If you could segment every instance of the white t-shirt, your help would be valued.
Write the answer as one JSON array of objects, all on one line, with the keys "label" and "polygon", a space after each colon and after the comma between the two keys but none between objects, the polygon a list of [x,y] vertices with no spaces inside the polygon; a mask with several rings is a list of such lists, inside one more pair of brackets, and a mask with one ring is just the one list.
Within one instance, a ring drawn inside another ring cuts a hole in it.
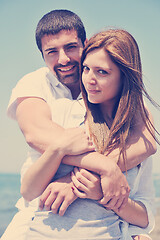
[{"label": "white t-shirt", "polygon": [[[46,102],[50,108],[53,106],[53,103],[56,99],[63,98],[71,99],[72,101],[72,96],[71,92],[67,87],[60,83],[57,79],[50,71],[47,67],[44,67],[37,70],[26,75],[21,79],[20,80],[12,91],[12,92],[8,106],[7,111],[7,115],[11,118],[16,120],[17,99],[23,97],[36,97],[41,98],[46,101]],[[25,162],[21,170],[21,176],[23,176],[26,170],[30,164],[40,157],[41,154],[35,150],[28,146],[27,160]],[[54,117],[52,120],[54,121]]]},{"label": "white t-shirt", "polygon": [[21,79],[20,80],[12,91],[12,92],[8,106],[7,112],[8,116],[14,119],[16,119],[16,117],[17,99],[23,97],[38,97],[44,99],[50,107],[51,107],[54,100],[60,98],[65,98],[72,99],[72,96],[70,90],[65,86],[60,83],[55,76],[51,73],[47,67],[44,67],[37,70],[26,75]]}]

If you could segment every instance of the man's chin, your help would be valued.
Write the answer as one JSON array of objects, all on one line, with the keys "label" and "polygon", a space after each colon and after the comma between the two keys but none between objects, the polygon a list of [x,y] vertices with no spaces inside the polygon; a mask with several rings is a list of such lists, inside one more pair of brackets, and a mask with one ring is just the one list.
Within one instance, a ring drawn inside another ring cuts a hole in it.
[{"label": "man's chin", "polygon": [[63,75],[63,77],[59,75],[57,75],[58,80],[63,84],[69,86],[74,85],[79,82],[79,77],[78,79],[77,75],[68,75],[64,77]]}]

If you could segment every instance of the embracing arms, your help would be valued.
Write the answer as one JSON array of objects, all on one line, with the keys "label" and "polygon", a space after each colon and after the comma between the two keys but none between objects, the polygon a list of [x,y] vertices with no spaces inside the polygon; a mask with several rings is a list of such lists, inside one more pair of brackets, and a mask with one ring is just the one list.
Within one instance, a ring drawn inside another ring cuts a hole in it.
[{"label": "embracing arms", "polygon": [[[51,112],[46,102],[39,98],[27,98],[23,99],[19,99],[19,102],[16,113],[18,122],[23,133],[29,145],[42,153],[46,150],[48,146],[52,143],[52,146],[57,146],[56,143],[59,136],[65,135],[66,131],[63,128],[52,122]],[[63,160],[63,162],[70,165],[82,167],[92,171],[94,171],[101,175],[102,186],[105,197],[101,203],[106,203],[111,197],[115,196],[121,196],[121,202],[126,197],[127,200],[128,196],[128,185],[126,180],[117,166],[117,162],[119,154],[119,150],[118,149],[113,152],[109,156],[105,157],[95,152],[83,154],[76,156],[69,156],[69,151],[67,156]],[[142,131],[138,130],[134,137],[129,140],[127,152],[127,164],[128,168],[135,166],[141,162],[147,157],[154,153],[155,149],[155,143],[150,135],[144,126],[141,126],[141,130]],[[32,199],[39,195],[43,191],[45,186],[49,183],[51,179],[51,174],[53,177],[61,161],[60,159],[63,155],[59,156],[56,165],[55,162],[55,158],[48,158],[50,162],[48,166],[48,160],[39,160],[43,164],[38,165],[36,173],[34,172],[35,168],[30,171],[29,176],[33,176],[32,180],[34,180],[38,174],[42,169],[47,177],[44,183],[41,188],[35,188],[37,191],[36,195],[29,196],[29,199]],[[24,181],[22,181],[22,189],[23,194],[29,191],[25,189],[34,188],[30,181],[28,182],[29,178],[24,178]],[[118,163],[122,170],[125,170],[124,164],[122,158]],[[25,183],[24,185],[25,180],[29,187],[26,188]],[[44,170],[49,167],[49,172]],[[119,186],[116,184],[118,179]],[[121,186],[123,186],[123,190],[122,192]],[[70,138],[70,133],[67,137]],[[50,168],[51,165],[54,169]],[[105,181],[107,177],[108,181]],[[139,144],[141,145],[139,149]],[[43,157],[47,155],[45,154]]]},{"label": "embracing arms", "polygon": [[[16,113],[18,123],[23,133],[28,144],[35,149],[42,153],[46,150],[50,143],[56,141],[59,136],[64,133],[64,129],[52,121],[51,113],[48,105],[43,99],[30,97],[31,98],[22,98],[18,99],[18,105]],[[140,163],[145,159],[156,152],[156,146],[155,141],[142,122],[141,122],[137,128],[137,131],[134,132],[128,142],[127,147],[127,169],[131,169],[132,167],[136,166]],[[119,153],[119,149],[117,149],[109,155],[109,159],[113,159],[116,163],[118,161]],[[120,158],[118,164],[122,171],[125,171],[124,163],[122,158]],[[151,114],[149,113],[150,120],[153,122]]]}]

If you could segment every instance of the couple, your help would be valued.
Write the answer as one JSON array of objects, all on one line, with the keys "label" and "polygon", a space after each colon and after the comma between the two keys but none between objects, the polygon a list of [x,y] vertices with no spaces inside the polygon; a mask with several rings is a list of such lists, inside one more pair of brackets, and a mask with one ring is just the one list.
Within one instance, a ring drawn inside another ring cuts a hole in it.
[{"label": "couple", "polygon": [[[142,79],[141,64],[138,47],[133,37],[127,31],[111,29],[97,34],[87,42],[83,25],[78,16],[68,10],[55,10],[45,15],[38,24],[36,31],[36,41],[48,68],[41,69],[24,77],[13,91],[8,110],[9,115],[16,118],[27,142],[31,147],[28,158],[22,168],[22,180],[21,191],[24,198],[18,202],[17,206],[20,210],[6,231],[2,239],[108,239],[150,239],[144,236],[153,228],[154,220],[152,213],[152,198],[151,161],[148,157],[155,152],[155,140],[151,117],[143,102],[142,92],[149,98],[143,87]],[[80,98],[80,84],[83,100]],[[18,233],[12,231],[16,226]],[[128,172],[123,174],[120,170]],[[129,187],[131,190],[129,198]],[[53,76],[57,76],[58,80]]]}]

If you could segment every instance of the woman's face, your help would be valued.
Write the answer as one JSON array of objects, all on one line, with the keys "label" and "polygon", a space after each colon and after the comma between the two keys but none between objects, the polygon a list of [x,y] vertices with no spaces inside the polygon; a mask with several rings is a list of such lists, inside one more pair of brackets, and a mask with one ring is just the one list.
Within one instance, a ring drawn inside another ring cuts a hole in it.
[{"label": "woman's face", "polygon": [[83,63],[83,66],[82,81],[86,90],[88,96],[88,100],[92,103],[99,103],[103,105],[105,107],[109,107],[112,111],[115,105],[115,104],[119,98],[119,94],[121,91],[122,86],[121,75],[120,71],[116,64],[114,64],[107,52],[106,53],[104,49],[96,49],[89,53],[86,57]]}]

